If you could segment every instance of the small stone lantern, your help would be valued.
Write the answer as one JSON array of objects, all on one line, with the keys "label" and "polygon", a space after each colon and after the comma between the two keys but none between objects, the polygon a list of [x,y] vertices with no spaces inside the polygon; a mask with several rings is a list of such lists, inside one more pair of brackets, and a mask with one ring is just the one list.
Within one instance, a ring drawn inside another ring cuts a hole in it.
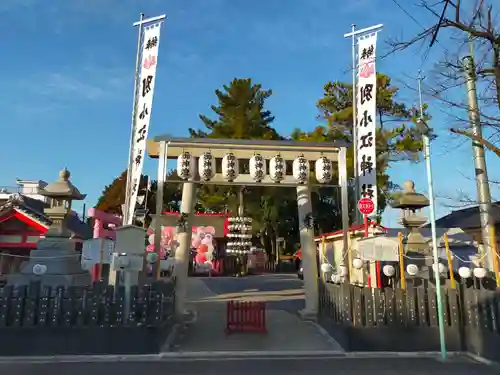
[{"label": "small stone lantern", "polygon": [[429,206],[429,200],[422,194],[415,192],[415,185],[413,181],[406,181],[404,184],[404,190],[400,197],[398,197],[392,207],[401,209],[402,215],[400,219],[400,222],[408,231],[406,239],[406,251],[411,251],[423,253],[427,253],[429,250],[429,246],[427,240],[423,238],[420,229],[427,221],[426,217],[422,215],[422,209]]},{"label": "small stone lantern", "polygon": [[[412,264],[418,267],[418,272],[414,277],[415,281],[433,278],[432,265],[432,256],[429,240],[423,237],[420,230],[423,225],[427,223],[427,218],[422,215],[422,209],[429,206],[430,202],[426,196],[415,191],[415,185],[413,181],[409,180],[404,183],[404,191],[395,201],[392,207],[401,209],[402,216],[399,222],[407,229],[406,237],[404,241],[405,253],[409,258],[405,261],[407,265]],[[412,279],[412,274],[408,276]]]},{"label": "small stone lantern", "polygon": [[50,208],[45,209],[44,213],[52,220],[52,224],[46,233],[44,237],[56,237],[69,238],[71,235],[67,227],[67,219],[71,214],[72,200],[85,200],[86,195],[80,193],[78,189],[69,181],[70,173],[66,168],[59,173],[59,179],[53,183],[49,184],[44,188],[40,189],[40,194],[46,197],[50,198]]},{"label": "small stone lantern", "polygon": [[36,248],[30,252],[30,257],[18,274],[9,275],[8,283],[14,285],[28,285],[35,280],[41,284],[54,287],[76,285],[82,286],[90,284],[90,274],[81,268],[80,254],[75,251],[75,244],[71,238],[71,233],[68,229],[67,224],[68,218],[72,215],[71,206],[73,200],[83,200],[86,196],[80,192],[69,180],[70,174],[68,170],[64,169],[60,173],[57,181],[40,190],[40,194],[50,199],[50,208],[45,209],[44,213],[51,219],[52,223],[44,237],[39,240]]}]

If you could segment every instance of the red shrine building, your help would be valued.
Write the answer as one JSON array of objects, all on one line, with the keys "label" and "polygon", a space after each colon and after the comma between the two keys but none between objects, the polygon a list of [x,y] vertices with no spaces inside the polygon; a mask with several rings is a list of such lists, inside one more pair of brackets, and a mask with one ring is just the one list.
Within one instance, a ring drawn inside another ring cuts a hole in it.
[{"label": "red shrine building", "polygon": [[[36,249],[38,240],[49,228],[51,221],[43,212],[49,205],[48,199],[38,194],[39,189],[44,187],[48,184],[43,181],[37,181],[17,180],[17,187],[0,188],[0,277],[12,273],[17,273],[30,254],[31,250]],[[83,240],[92,237],[92,229],[78,217],[75,212],[68,220],[68,227],[76,243],[76,248],[80,248]]]}]

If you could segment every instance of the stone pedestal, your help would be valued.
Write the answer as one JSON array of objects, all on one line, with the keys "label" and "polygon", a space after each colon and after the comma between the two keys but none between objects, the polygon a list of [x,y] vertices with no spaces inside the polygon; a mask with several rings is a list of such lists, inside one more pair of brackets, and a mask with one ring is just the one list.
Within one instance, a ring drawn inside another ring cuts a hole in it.
[{"label": "stone pedestal", "polygon": [[[45,286],[82,286],[89,285],[91,281],[90,273],[82,269],[81,267],[79,254],[75,251],[75,242],[67,238],[55,237],[50,237],[39,240],[37,248],[31,251],[29,260],[22,266],[20,273],[9,276],[8,283],[12,285],[27,285],[32,282],[39,281]],[[44,275],[34,275],[33,270],[35,265],[47,266]]]}]

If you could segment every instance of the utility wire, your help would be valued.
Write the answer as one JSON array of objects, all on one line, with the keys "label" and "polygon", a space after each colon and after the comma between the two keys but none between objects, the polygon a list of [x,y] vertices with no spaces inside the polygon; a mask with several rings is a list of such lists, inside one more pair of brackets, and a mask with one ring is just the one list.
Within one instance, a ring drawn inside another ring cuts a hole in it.
[{"label": "utility wire", "polygon": [[[436,43],[447,52],[449,53],[449,51],[437,38],[438,31],[441,25],[448,2],[446,0],[445,6],[443,10],[441,18],[438,23],[436,29],[432,35],[431,42],[424,53],[420,68],[421,68],[426,61],[429,55],[431,47]],[[391,0],[400,10],[416,24],[424,30],[428,29],[410,13],[406,8],[402,6],[398,0]]]}]

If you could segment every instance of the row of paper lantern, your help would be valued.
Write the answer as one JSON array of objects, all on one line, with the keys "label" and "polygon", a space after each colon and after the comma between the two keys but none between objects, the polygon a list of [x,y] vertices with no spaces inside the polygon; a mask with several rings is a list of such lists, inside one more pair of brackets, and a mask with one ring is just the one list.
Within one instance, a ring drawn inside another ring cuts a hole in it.
[{"label": "row of paper lantern", "polygon": [[233,254],[244,255],[249,253],[249,251],[245,249],[230,248],[232,249],[226,249],[227,254]]},{"label": "row of paper lantern", "polygon": [[[462,279],[467,279],[473,276],[479,279],[482,279],[487,276],[487,269],[480,267],[476,267],[472,269],[468,267],[459,267],[458,273]],[[348,272],[347,266],[339,266],[339,274],[332,275],[331,278],[332,282],[340,282],[341,277],[347,276]],[[382,269],[383,274],[388,277],[393,277],[396,272],[394,265],[385,265]],[[406,272],[411,276],[416,276],[419,272],[419,267],[413,263],[406,266]],[[321,271],[324,273],[328,273],[333,271],[333,267],[327,263],[321,264]],[[361,269],[363,265],[363,260],[359,258],[355,258],[353,261],[353,267],[357,269]],[[440,274],[447,273],[447,268],[443,263],[438,263],[438,270]],[[433,263],[432,269],[435,273],[435,266]]]},{"label": "row of paper lantern", "polygon": [[250,247],[252,246],[252,242],[250,241],[231,241],[233,242],[228,242],[227,245],[229,247]]},{"label": "row of paper lantern", "polygon": [[228,225],[228,230],[232,231],[233,230],[238,230],[242,232],[247,232],[252,230],[252,228],[250,225],[242,224],[232,224]]},{"label": "row of paper lantern", "polygon": [[251,232],[252,228],[251,224],[253,220],[249,217],[241,216],[237,216],[228,218],[229,223],[228,228],[230,232],[225,236],[231,239],[227,244],[226,252],[229,254],[236,254],[241,255],[249,253],[251,248],[252,244],[251,240],[252,236]]},{"label": "row of paper lantern", "polygon": [[[195,176],[195,159],[191,153],[187,152],[183,152],[178,158],[177,163],[177,172],[180,179],[185,180],[193,179]],[[215,156],[209,151],[204,153],[199,157],[198,164],[198,172],[202,180],[209,181],[215,176]],[[239,165],[238,160],[233,153],[228,153],[222,159],[222,175],[225,180],[232,183],[239,175]],[[285,179],[286,173],[286,161],[278,154],[269,160],[269,175],[272,181],[276,183],[280,183]],[[251,178],[256,182],[262,182],[267,173],[265,160],[260,154],[256,154],[249,159],[249,170]],[[305,184],[309,179],[310,170],[309,162],[302,154],[293,161],[292,175],[301,184]],[[322,157],[315,161],[315,174],[316,178],[319,183],[329,183],[332,179],[332,163],[327,157]]]},{"label": "row of paper lantern", "polygon": [[238,217],[230,217],[228,218],[228,222],[233,223],[250,223],[254,220],[252,218],[248,217],[240,216],[236,216]]},{"label": "row of paper lantern", "polygon": [[[482,279],[486,277],[488,272],[485,268],[480,267],[476,267],[472,269],[468,267],[463,266],[458,269],[458,273],[461,278],[467,279],[473,276],[479,279]],[[406,271],[410,276],[414,276],[418,274],[419,270],[418,266],[414,264],[411,264],[406,267]],[[438,265],[438,270],[439,274],[447,273],[448,269],[444,264],[440,263]],[[434,264],[433,264],[432,268],[434,272],[436,272],[436,268]]]},{"label": "row of paper lantern", "polygon": [[251,233],[228,233],[226,236],[229,238],[238,238],[251,239],[253,237]]},{"label": "row of paper lantern", "polygon": [[227,243],[226,253],[230,254],[245,254],[249,253],[252,245],[252,241],[246,241],[242,239],[238,241],[231,241]]},{"label": "row of paper lantern", "polygon": [[[487,269],[480,267],[476,267],[472,269],[468,267],[460,267],[458,270],[458,274],[463,278],[467,279],[474,275],[474,277],[481,279],[487,276]],[[420,272],[419,267],[415,264],[410,264],[406,266],[406,272],[411,276],[415,276]],[[390,277],[394,276],[395,272],[395,268],[391,265],[385,265],[382,271],[386,276]],[[353,261],[353,267],[357,269],[361,269],[363,265],[363,260],[359,258],[355,258]],[[446,266],[442,263],[438,263],[437,268],[438,273],[441,274],[446,273],[448,270]],[[436,266],[434,263],[432,266],[433,271],[436,272]]]}]

